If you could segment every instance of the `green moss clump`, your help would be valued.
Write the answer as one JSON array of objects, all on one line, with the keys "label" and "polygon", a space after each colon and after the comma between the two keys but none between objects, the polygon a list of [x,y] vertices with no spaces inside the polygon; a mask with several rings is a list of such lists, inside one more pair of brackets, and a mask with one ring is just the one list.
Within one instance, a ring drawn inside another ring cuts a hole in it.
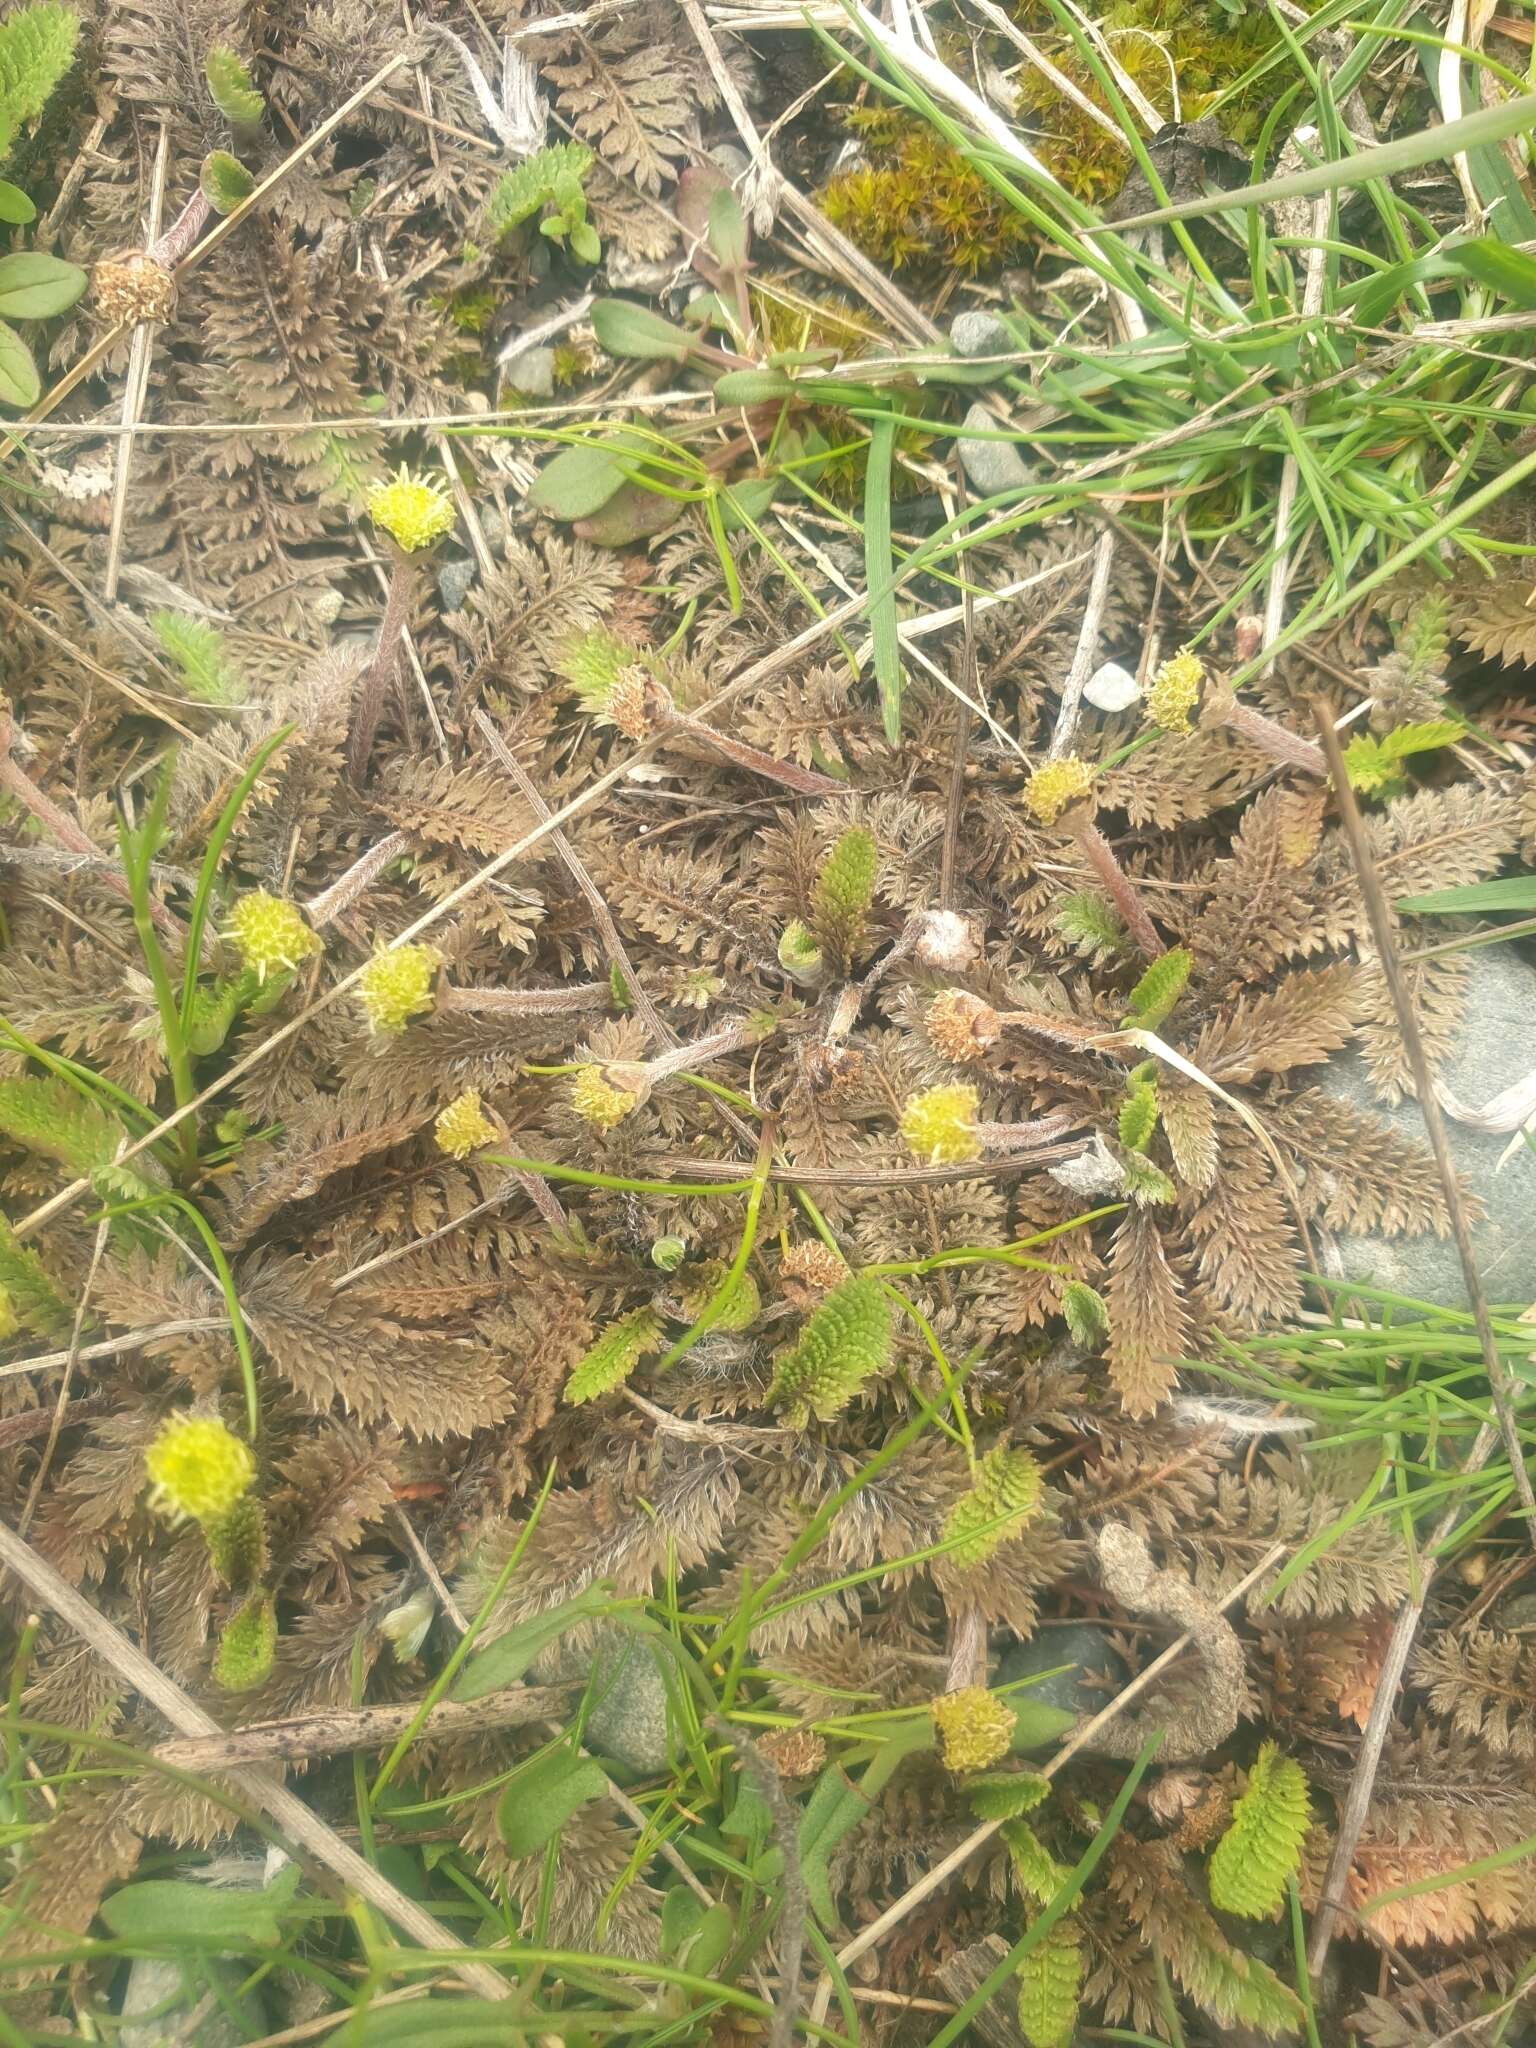
[{"label": "green moss clump", "polygon": [[[1188,123],[1200,118],[1218,97],[1276,44],[1279,32],[1263,10],[1236,18],[1222,6],[1190,0],[1110,0],[1097,19],[1118,64],[1165,116],[1172,117],[1172,78],[1178,78],[1180,117]],[[1064,98],[1052,81],[1025,65],[1016,76],[1022,113],[1040,125],[1033,144],[1049,169],[1077,196],[1097,205],[1114,199],[1134,165],[1128,148]],[[1096,104],[1110,111],[1102,90],[1043,0],[1016,0],[1011,12],[1058,66]],[[1280,68],[1224,105],[1219,121],[1234,142],[1252,142],[1287,73]]]},{"label": "green moss clump", "polygon": [[881,108],[871,117],[854,111],[845,118],[862,131],[883,160],[835,174],[821,190],[818,201],[829,219],[873,260],[895,271],[959,271],[972,275],[997,268],[1021,256],[1035,241],[1032,229],[979,172],[921,121]]}]

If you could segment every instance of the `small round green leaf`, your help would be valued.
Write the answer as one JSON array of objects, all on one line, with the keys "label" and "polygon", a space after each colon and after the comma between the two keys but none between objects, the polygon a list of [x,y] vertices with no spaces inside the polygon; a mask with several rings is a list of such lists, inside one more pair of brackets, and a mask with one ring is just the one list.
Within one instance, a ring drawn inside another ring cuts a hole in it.
[{"label": "small round green leaf", "polygon": [[557,518],[571,520],[587,516],[603,507],[625,481],[625,473],[613,452],[595,444],[564,449],[539,474],[528,494],[528,501],[534,508]]},{"label": "small round green leaf", "polygon": [[22,408],[31,406],[40,396],[40,381],[30,353],[20,336],[7,324],[0,322],[0,402]]},{"label": "small round green leaf", "polygon": [[81,296],[87,281],[85,270],[40,251],[14,253],[0,259],[0,316],[9,319],[34,319],[50,317],[67,309]]},{"label": "small round green leaf", "polygon": [[24,225],[34,221],[37,209],[27,194],[8,181],[0,180],[0,221],[10,224]]}]

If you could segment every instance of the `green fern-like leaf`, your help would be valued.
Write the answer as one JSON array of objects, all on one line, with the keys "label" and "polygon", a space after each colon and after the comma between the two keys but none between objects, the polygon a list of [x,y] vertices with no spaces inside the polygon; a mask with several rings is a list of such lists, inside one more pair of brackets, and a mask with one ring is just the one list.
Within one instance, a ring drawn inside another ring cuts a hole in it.
[{"label": "green fern-like leaf", "polygon": [[641,650],[602,627],[593,627],[569,639],[560,650],[554,663],[555,671],[573,686],[584,708],[595,715],[606,711],[619,676],[644,659]]},{"label": "green fern-like leaf", "polygon": [[1183,993],[1193,965],[1193,956],[1187,948],[1179,947],[1171,950],[1152,963],[1143,974],[1131,992],[1129,1023],[1141,1029],[1154,1030],[1167,1018]]},{"label": "green fern-like leaf", "polygon": [[981,1819],[1013,1820],[1035,1809],[1045,1800],[1051,1789],[1049,1780],[1034,1772],[1018,1771],[979,1774],[965,1779],[963,1788],[974,1813]]},{"label": "green fern-like leaf", "polygon": [[1085,1282],[1073,1281],[1067,1284],[1062,1297],[1062,1312],[1073,1340],[1086,1349],[1095,1349],[1109,1336],[1109,1319],[1107,1306],[1100,1294]]},{"label": "green fern-like leaf", "polygon": [[579,217],[584,218],[585,206],[580,187],[593,162],[593,153],[579,142],[564,142],[541,149],[500,178],[485,206],[485,233],[493,243],[523,223],[547,204],[557,204],[567,228],[576,224],[571,215],[579,201]]},{"label": "green fern-like leaf", "polygon": [[159,609],[150,614],[148,622],[166,655],[175,666],[190,694],[201,702],[214,705],[231,705],[241,702],[245,694],[244,685],[228,655],[222,634],[207,622],[167,609]]},{"label": "green fern-like leaf", "polygon": [[1451,745],[1464,736],[1465,728],[1458,720],[1444,719],[1404,724],[1380,736],[1358,735],[1344,750],[1345,769],[1352,788],[1367,794],[1394,793],[1405,785],[1401,764],[1416,754]]},{"label": "green fern-like leaf", "polygon": [[813,892],[811,928],[823,951],[838,973],[847,975],[862,947],[874,893],[877,859],[874,838],[864,827],[853,827],[842,834],[824,861]]},{"label": "green fern-like leaf", "polygon": [[262,120],[264,112],[264,98],[255,86],[248,69],[236,52],[227,45],[213,45],[205,57],[204,70],[210,94],[221,113],[235,126],[254,126]]},{"label": "green fern-like leaf", "polygon": [[1066,2048],[1076,2028],[1083,1975],[1082,1933],[1074,1915],[1063,1915],[1021,1961],[1017,1970],[1019,2027],[1030,2048]]},{"label": "green fern-like leaf", "polygon": [[1127,1150],[1120,1157],[1119,1163],[1125,1176],[1126,1190],[1133,1202],[1140,1207],[1163,1205],[1174,1201],[1176,1192],[1173,1182],[1165,1172],[1143,1154]]},{"label": "green fern-like leaf", "polygon": [[222,217],[231,213],[248,198],[255,187],[254,177],[244,165],[228,151],[214,150],[205,157],[200,174],[200,189],[215,213]]},{"label": "green fern-like leaf", "polygon": [[1039,1466],[1029,1452],[1000,1445],[995,1447],[978,1462],[972,1487],[952,1506],[942,1530],[946,1541],[955,1539],[947,1557],[964,1569],[984,1563],[1004,1543],[1010,1540],[1038,1510],[1042,1484]]},{"label": "green fern-like leaf", "polygon": [[1126,930],[1109,899],[1092,890],[1072,893],[1062,901],[1052,920],[1055,928],[1083,958],[1094,964],[1124,954],[1128,945]]},{"label": "green fern-like leaf", "polygon": [[1414,606],[1397,634],[1397,650],[1408,662],[1410,675],[1416,680],[1437,679],[1442,675],[1449,649],[1449,607],[1444,594],[1438,590],[1425,593]]},{"label": "green fern-like leaf", "polygon": [[245,1692],[263,1683],[271,1671],[277,1640],[277,1623],[272,1593],[257,1589],[225,1625],[214,1660],[213,1675],[220,1686],[231,1692]]},{"label": "green fern-like leaf", "polygon": [[43,1337],[60,1336],[71,1327],[72,1317],[70,1306],[54,1286],[36,1253],[16,1239],[9,1221],[0,1216],[0,1290],[9,1302],[10,1310],[17,1322]]},{"label": "green fern-like leaf", "polygon": [[1149,1075],[1136,1078],[1119,1106],[1117,1128],[1120,1143],[1129,1151],[1143,1153],[1156,1130],[1159,1117],[1159,1104],[1155,1082]]},{"label": "green fern-like leaf", "polygon": [[1016,1885],[1024,1895],[1042,1905],[1050,1902],[1070,1878],[1070,1871],[1053,1857],[1027,1822],[1016,1818],[1004,1823],[1001,1832],[1009,1853]]},{"label": "green fern-like leaf", "polygon": [[78,1176],[92,1175],[110,1164],[126,1134],[117,1118],[60,1080],[21,1076],[0,1081],[0,1132],[28,1150],[57,1161]]},{"label": "green fern-like leaf", "polygon": [[872,1276],[856,1275],[833,1290],[812,1314],[793,1349],[781,1359],[766,1398],[770,1406],[783,1407],[790,1422],[801,1427],[812,1415],[826,1421],[843,1409],[889,1361],[891,1340],[889,1308],[880,1282]]},{"label": "green fern-like leaf", "polygon": [[1273,1918],[1283,1902],[1288,1884],[1299,1868],[1302,1845],[1311,1818],[1307,1780],[1299,1764],[1281,1755],[1274,1743],[1263,1744],[1249,1774],[1247,1790],[1236,1803],[1230,1825],[1212,1853],[1209,1868],[1210,1898],[1217,1909],[1253,1919]]},{"label": "green fern-like leaf", "polygon": [[644,1355],[661,1347],[661,1320],[651,1308],[645,1307],[633,1311],[607,1327],[573,1368],[566,1383],[564,1399],[575,1406],[602,1396],[627,1380]]},{"label": "green fern-like leaf", "polygon": [[0,25],[0,153],[8,149],[19,126],[39,114],[73,60],[80,23],[74,11],[55,4],[39,4],[21,8]]}]

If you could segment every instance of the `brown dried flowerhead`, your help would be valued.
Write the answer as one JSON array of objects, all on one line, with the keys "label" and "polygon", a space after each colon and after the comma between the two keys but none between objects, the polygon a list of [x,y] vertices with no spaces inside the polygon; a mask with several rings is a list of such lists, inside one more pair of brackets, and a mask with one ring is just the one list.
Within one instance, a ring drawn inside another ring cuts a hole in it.
[{"label": "brown dried flowerhead", "polygon": [[935,998],[927,1013],[928,1034],[935,1048],[947,1059],[961,1064],[979,1061],[999,1039],[1001,1028],[997,1012],[980,998],[960,988],[942,990]]},{"label": "brown dried flowerhead", "polygon": [[916,960],[922,965],[938,972],[952,974],[965,973],[979,957],[980,947],[971,920],[952,910],[929,910],[920,914],[917,934],[913,949]]},{"label": "brown dried flowerhead", "polygon": [[168,323],[174,315],[178,291],[172,274],[144,249],[129,249],[98,261],[92,275],[94,305],[106,325],[147,322]]},{"label": "brown dried flowerhead", "polygon": [[807,1308],[849,1277],[849,1269],[839,1254],[818,1240],[808,1239],[790,1245],[782,1254],[779,1264],[779,1274],[785,1296],[796,1307]]},{"label": "brown dried flowerhead", "polygon": [[634,663],[620,671],[613,684],[607,707],[607,716],[622,733],[635,740],[646,738],[656,729],[659,691],[651,673],[643,664]]}]

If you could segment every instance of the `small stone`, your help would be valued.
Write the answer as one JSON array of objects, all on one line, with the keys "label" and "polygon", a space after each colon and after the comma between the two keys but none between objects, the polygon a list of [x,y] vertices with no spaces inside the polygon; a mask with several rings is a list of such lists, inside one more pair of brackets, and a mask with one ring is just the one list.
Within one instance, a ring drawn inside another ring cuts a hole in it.
[{"label": "small stone", "polygon": [[502,363],[502,378],[520,397],[546,399],[553,396],[555,358],[553,348],[535,346],[524,349]]},{"label": "small stone", "polygon": [[1001,435],[1003,430],[986,406],[976,403],[967,413],[957,445],[961,461],[970,482],[979,495],[988,496],[1020,488],[1030,481],[1029,472],[1016,445],[1006,439],[989,437]]},{"label": "small stone", "polygon": [[[114,2034],[120,2048],[238,2048],[250,2036],[237,2018],[215,2005],[189,2034],[186,2030],[189,2017],[200,2000],[182,1960],[146,1956],[135,1959],[129,1970],[119,2013],[124,2025]],[[240,1980],[232,1968],[215,1966],[228,1995]],[[261,2029],[266,2024],[249,1999],[245,2003],[246,2016]]]},{"label": "small stone", "polygon": [[593,1636],[576,1646],[566,1640],[539,1662],[542,1682],[574,1680],[591,1685],[592,1706],[585,1722],[584,1747],[638,1775],[652,1775],[669,1767],[668,1702],[661,1666],[654,1651],[620,1627],[600,1625]]},{"label": "small stone", "polygon": [[1101,1134],[1096,1132],[1088,1145],[1074,1157],[1046,1169],[1050,1177],[1075,1197],[1085,1199],[1120,1193],[1125,1186],[1126,1176],[1123,1167],[1110,1151]]},{"label": "small stone", "polygon": [[1084,687],[1083,695],[1086,702],[1106,713],[1116,713],[1126,710],[1137,701],[1141,693],[1135,677],[1119,663],[1106,662],[1095,671]]},{"label": "small stone", "polygon": [[[1536,1155],[1524,1145],[1497,1171],[1511,1134],[1481,1132],[1445,1117],[1452,1156],[1464,1188],[1482,1201],[1487,1214],[1471,1223],[1472,1248],[1490,1302],[1526,1304],[1536,1298]],[[1536,970],[1502,944],[1470,953],[1464,1017],[1451,1056],[1441,1065],[1440,1078],[1461,1102],[1476,1109],[1525,1076],[1533,1064],[1530,1020],[1536,1013]],[[1454,1241],[1433,1236],[1393,1237],[1373,1232],[1338,1236],[1320,1249],[1326,1275],[1377,1287],[1409,1298],[1457,1308],[1466,1307],[1465,1283]],[[1408,1098],[1389,1108],[1381,1102],[1362,1056],[1352,1052],[1333,1057],[1319,1073],[1317,1085],[1340,1102],[1376,1116],[1387,1127],[1428,1153],[1428,1142],[1418,1104]]]},{"label": "small stone", "polygon": [[477,565],[470,557],[444,560],[437,569],[437,580],[443,611],[455,612],[462,608],[469,590],[474,584],[477,573]]},{"label": "small stone", "polygon": [[[1016,1703],[1035,1702],[1081,1717],[1097,1713],[1124,1683],[1129,1675],[1123,1661],[1111,1646],[1106,1632],[1092,1624],[1042,1628],[1033,1638],[1006,1651],[1001,1659],[997,1684],[1002,1687],[1045,1671],[1057,1673],[1012,1696]],[[1108,1688],[1086,1682],[1088,1675],[1109,1676]]]},{"label": "small stone", "polygon": [[967,359],[1016,353],[1016,344],[1003,324],[992,312],[981,309],[969,309],[956,314],[951,326],[950,341],[957,354]]}]

